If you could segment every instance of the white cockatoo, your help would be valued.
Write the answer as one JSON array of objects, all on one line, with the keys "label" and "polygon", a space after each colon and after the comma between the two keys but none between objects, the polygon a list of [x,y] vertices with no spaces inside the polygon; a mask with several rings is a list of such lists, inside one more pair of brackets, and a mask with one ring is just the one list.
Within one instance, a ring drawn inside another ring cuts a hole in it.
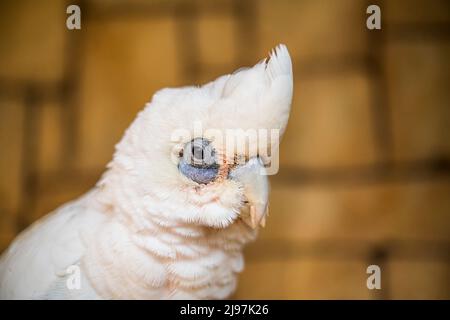
[{"label": "white cockatoo", "polygon": [[[236,288],[238,273],[243,270],[243,246],[255,238],[259,226],[264,225],[267,212],[269,186],[260,149],[264,147],[276,152],[279,141],[271,141],[262,146],[249,138],[244,152],[231,152],[225,139],[214,138],[209,129],[219,136],[226,131],[253,130],[278,130],[282,136],[289,116],[293,87],[292,63],[287,48],[279,44],[268,57],[251,68],[241,69],[230,75],[223,76],[205,85],[160,90],[138,115],[116,147],[114,155],[101,179],[93,189],[75,201],[65,204],[37,222],[20,234],[3,254],[0,261],[0,299],[220,299],[229,297]],[[200,125],[203,131],[199,133],[195,127]]]}]

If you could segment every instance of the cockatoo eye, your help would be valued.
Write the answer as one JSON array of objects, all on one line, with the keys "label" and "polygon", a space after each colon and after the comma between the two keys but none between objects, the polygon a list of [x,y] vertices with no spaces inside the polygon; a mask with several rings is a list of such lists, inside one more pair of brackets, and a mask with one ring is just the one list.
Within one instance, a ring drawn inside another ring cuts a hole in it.
[{"label": "cockatoo eye", "polygon": [[198,183],[205,184],[214,180],[218,174],[219,166],[216,161],[216,153],[214,148],[209,140],[202,138],[197,138],[185,144],[178,167],[181,173],[190,179]]}]

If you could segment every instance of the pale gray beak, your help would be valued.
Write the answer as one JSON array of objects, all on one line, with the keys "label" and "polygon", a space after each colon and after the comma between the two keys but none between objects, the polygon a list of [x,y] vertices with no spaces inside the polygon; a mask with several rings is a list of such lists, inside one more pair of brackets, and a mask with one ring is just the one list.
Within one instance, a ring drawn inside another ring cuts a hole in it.
[{"label": "pale gray beak", "polygon": [[259,225],[263,227],[265,226],[265,221],[268,214],[268,206],[269,184],[267,175],[263,173],[266,171],[259,158],[255,157],[249,160],[246,164],[237,166],[237,167],[230,171],[229,177],[234,180],[239,181],[243,185],[245,197],[247,202],[241,210],[241,217],[250,227],[255,228]]}]

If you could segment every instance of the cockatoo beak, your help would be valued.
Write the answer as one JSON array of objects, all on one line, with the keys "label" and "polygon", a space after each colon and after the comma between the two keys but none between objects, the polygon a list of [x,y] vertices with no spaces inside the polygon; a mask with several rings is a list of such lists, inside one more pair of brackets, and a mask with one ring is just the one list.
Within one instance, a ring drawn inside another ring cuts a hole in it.
[{"label": "cockatoo beak", "polygon": [[231,170],[229,174],[229,178],[241,182],[244,189],[245,203],[241,211],[241,219],[251,227],[255,228],[259,225],[263,227],[265,226],[265,221],[268,214],[268,203],[269,185],[267,176],[265,173],[265,169],[259,158],[255,157],[249,160],[246,164],[240,165]]}]

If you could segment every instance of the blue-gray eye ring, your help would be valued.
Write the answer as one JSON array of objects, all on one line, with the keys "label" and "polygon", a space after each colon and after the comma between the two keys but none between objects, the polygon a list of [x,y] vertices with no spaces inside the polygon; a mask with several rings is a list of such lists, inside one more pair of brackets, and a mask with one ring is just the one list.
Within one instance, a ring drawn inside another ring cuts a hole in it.
[{"label": "blue-gray eye ring", "polygon": [[204,138],[197,138],[185,144],[182,153],[180,153],[181,158],[178,167],[180,172],[188,178],[200,184],[206,184],[214,180],[218,174],[219,166],[216,160],[216,152],[210,141]]}]

